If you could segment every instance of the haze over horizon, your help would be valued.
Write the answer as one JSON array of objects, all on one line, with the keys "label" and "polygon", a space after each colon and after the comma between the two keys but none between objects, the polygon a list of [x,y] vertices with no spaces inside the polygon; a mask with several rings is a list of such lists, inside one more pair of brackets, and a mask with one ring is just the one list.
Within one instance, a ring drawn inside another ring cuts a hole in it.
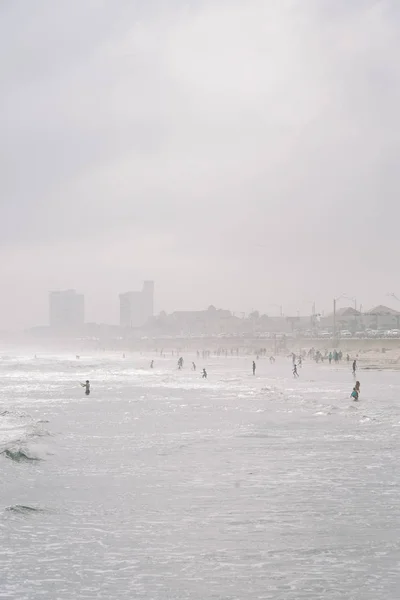
[{"label": "haze over horizon", "polygon": [[400,3],[391,0],[270,0],[194,0],[183,2],[93,0],[27,3],[17,0],[0,4],[1,89],[0,108],[2,171],[0,182],[1,282],[0,327],[17,328],[47,323],[48,290],[74,288],[85,294],[87,321],[118,323],[118,293],[140,287],[143,279],[156,281],[156,310],[201,309],[211,304],[236,311],[278,312],[271,304],[282,304],[286,314],[309,314],[314,300],[318,310],[330,310],[332,298],[346,292],[366,308],[383,303],[398,309],[400,304],[385,295],[390,291],[400,296],[398,269],[400,203],[397,199],[399,176],[397,167],[400,84]]}]

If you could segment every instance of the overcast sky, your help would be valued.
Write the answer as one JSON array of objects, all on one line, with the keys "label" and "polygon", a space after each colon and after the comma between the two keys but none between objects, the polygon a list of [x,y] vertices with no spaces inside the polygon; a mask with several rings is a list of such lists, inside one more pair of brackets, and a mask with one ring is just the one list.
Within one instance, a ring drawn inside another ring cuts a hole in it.
[{"label": "overcast sky", "polygon": [[400,2],[394,0],[37,0],[1,0],[0,5],[0,198],[1,280],[0,327],[20,327],[47,322],[47,294],[50,289],[75,288],[86,295],[87,321],[118,322],[118,292],[139,288],[144,278],[156,280],[156,310],[195,309],[213,304],[236,311],[258,310],[277,315],[275,304],[282,304],[285,312],[309,314],[314,299],[319,310],[331,308],[332,297],[345,292],[367,308],[377,303],[397,304],[385,296],[388,291],[400,294],[399,126],[400,122]]}]

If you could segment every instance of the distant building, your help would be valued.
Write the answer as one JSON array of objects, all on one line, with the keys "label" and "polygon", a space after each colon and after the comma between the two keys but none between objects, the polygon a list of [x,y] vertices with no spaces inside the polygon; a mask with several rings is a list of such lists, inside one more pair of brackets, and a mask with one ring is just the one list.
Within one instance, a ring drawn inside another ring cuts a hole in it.
[{"label": "distant building", "polygon": [[[360,312],[351,307],[345,307],[336,311],[336,331],[348,330],[354,333],[358,331],[362,331],[366,329],[381,330],[386,330],[394,328],[400,329],[400,312],[385,306],[380,305],[368,311]],[[334,321],[333,313],[321,319],[321,328],[332,329]]]},{"label": "distant building", "polygon": [[353,319],[361,316],[361,312],[360,312],[355,309],[351,307],[343,307],[341,308],[336,310],[336,318]]},{"label": "distant building", "polygon": [[196,335],[201,334],[205,335],[214,334],[221,334],[226,333],[235,328],[242,321],[236,317],[233,317],[230,311],[221,309],[217,309],[211,305],[207,310],[197,311],[175,311],[169,318],[170,323],[177,334],[188,335]]},{"label": "distant building", "polygon": [[364,320],[367,327],[374,329],[390,329],[394,328],[399,329],[400,327],[400,312],[398,311],[382,305],[380,305],[373,308],[364,314]]},{"label": "distant building", "polygon": [[142,291],[132,291],[120,294],[120,327],[140,327],[146,324],[150,318],[154,315],[154,281],[145,281],[143,285]]},{"label": "distant building", "polygon": [[85,317],[84,312],[84,295],[76,293],[76,290],[68,290],[64,291],[54,291],[49,293],[49,319],[51,328],[62,329],[72,328],[77,329],[83,326]]}]

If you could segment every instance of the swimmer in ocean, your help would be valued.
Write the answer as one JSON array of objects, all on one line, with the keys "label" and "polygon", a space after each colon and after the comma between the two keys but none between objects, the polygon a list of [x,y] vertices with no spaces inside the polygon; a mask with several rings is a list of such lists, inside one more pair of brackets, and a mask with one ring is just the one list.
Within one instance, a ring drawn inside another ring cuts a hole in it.
[{"label": "swimmer in ocean", "polygon": [[203,368],[202,378],[208,379],[207,378],[207,372],[205,368]]},{"label": "swimmer in ocean", "polygon": [[297,369],[297,365],[295,364],[294,364],[293,373],[293,375],[296,379],[296,377],[300,377],[299,376]]},{"label": "swimmer in ocean", "polygon": [[252,366],[253,376],[255,375],[256,371],[256,365],[255,361],[253,361]]},{"label": "swimmer in ocean", "polygon": [[90,395],[90,383],[87,379],[85,383],[81,383],[81,386],[85,388],[85,393],[87,396]]},{"label": "swimmer in ocean", "polygon": [[352,367],[352,372],[354,376],[356,375],[357,363],[356,359],[355,361],[354,359]]}]

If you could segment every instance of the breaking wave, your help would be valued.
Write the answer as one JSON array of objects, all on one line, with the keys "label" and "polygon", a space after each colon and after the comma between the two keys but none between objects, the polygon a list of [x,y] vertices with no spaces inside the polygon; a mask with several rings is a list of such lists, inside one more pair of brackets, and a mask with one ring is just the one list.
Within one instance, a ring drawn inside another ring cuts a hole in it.
[{"label": "breaking wave", "polygon": [[7,448],[1,453],[7,458],[16,462],[30,462],[41,461],[42,459],[36,456],[31,456],[27,450],[19,449],[15,449],[15,450]]},{"label": "breaking wave", "polygon": [[42,460],[39,443],[42,438],[51,435],[44,426],[44,421],[35,420],[28,414],[20,412],[13,412],[5,410],[0,415],[0,455],[15,462],[36,462]]},{"label": "breaking wave", "polygon": [[19,514],[26,514],[24,515],[31,514],[41,512],[45,512],[44,509],[39,508],[30,506],[28,505],[23,505],[17,504],[5,508],[6,511]]}]

